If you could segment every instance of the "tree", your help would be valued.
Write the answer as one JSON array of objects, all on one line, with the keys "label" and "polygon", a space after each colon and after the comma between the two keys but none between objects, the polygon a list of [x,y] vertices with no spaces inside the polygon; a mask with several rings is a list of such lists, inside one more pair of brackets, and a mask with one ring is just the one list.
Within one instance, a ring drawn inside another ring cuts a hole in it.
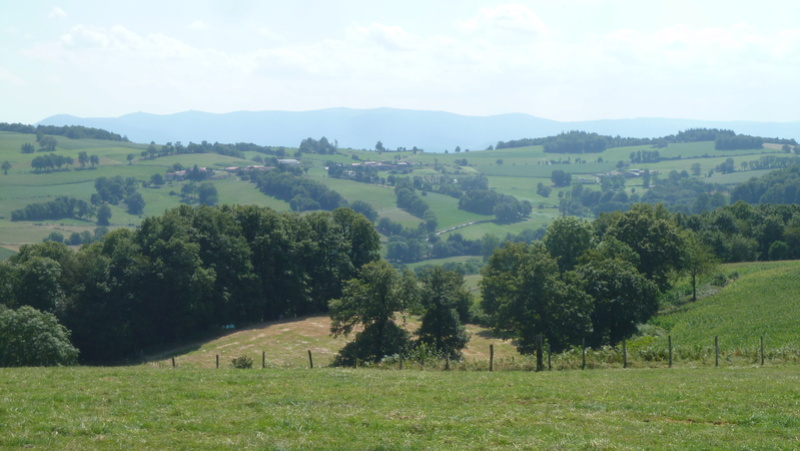
[{"label": "tree", "polygon": [[356,212],[363,215],[369,220],[373,223],[378,220],[378,214],[372,205],[362,200],[355,200],[350,204],[350,208]]},{"label": "tree", "polygon": [[684,269],[685,243],[673,216],[669,213],[663,205],[654,206],[646,204],[636,204],[628,211],[614,217],[606,233],[607,236],[613,237],[627,245],[639,255],[640,259],[637,269],[649,279],[654,281],[663,292],[670,286],[669,278],[672,273],[679,272]]},{"label": "tree", "polygon": [[198,200],[200,204],[210,206],[214,206],[218,201],[218,195],[216,187],[212,183],[208,182],[205,182],[200,184],[198,188],[197,187]]},{"label": "tree", "polygon": [[98,156],[96,155],[91,155],[89,158],[90,163],[92,166],[93,167],[97,165],[99,165],[100,161]]},{"label": "tree", "polygon": [[562,170],[554,170],[551,174],[551,179],[553,183],[556,187],[566,187],[571,185],[572,178],[570,173],[566,173]]},{"label": "tree", "polygon": [[21,152],[26,154],[33,153],[35,152],[35,148],[33,144],[29,143],[24,143],[21,147]]},{"label": "tree", "polygon": [[358,326],[362,326],[363,330],[357,333],[354,341],[347,344],[339,353],[334,361],[334,365],[352,366],[362,362],[379,362],[383,357],[403,353],[409,345],[409,334],[392,320],[396,312],[404,310],[407,306],[398,282],[398,277],[394,269],[384,259],[363,265],[357,277],[346,282],[341,298],[332,300],[329,305],[332,322],[331,333],[335,338],[341,335],[347,336]]},{"label": "tree", "polygon": [[4,175],[7,175],[8,171],[10,170],[12,166],[10,162],[7,160],[5,160],[0,167],[3,171]]},{"label": "tree", "polygon": [[53,314],[39,311],[29,306],[23,306],[16,310],[9,309],[0,305],[0,367],[72,365],[76,363],[79,351],[69,342],[70,331],[60,324]]},{"label": "tree", "polygon": [[107,203],[103,203],[97,210],[97,222],[96,222],[98,226],[109,226],[110,224],[109,220],[112,215],[111,210]]},{"label": "tree", "polygon": [[15,258],[17,265],[14,292],[17,305],[27,305],[41,311],[54,312],[62,310],[65,298],[65,294],[60,283],[62,275],[62,267],[59,262],[48,256],[18,254]]},{"label": "tree", "polygon": [[591,225],[587,222],[571,216],[557,218],[548,228],[543,240],[545,246],[552,257],[557,260],[560,272],[565,272],[573,269],[582,255],[591,248],[594,234]]},{"label": "tree", "polygon": [[142,214],[145,206],[145,201],[140,193],[136,192],[126,198],[127,212],[133,215],[138,215]]},{"label": "tree", "polygon": [[529,245],[522,243],[509,243],[494,252],[481,272],[483,277],[480,283],[482,294],[481,305],[490,318],[490,323],[495,333],[516,339],[518,352],[525,354],[534,353],[538,335],[542,334],[554,351],[558,352],[572,345],[577,345],[590,330],[591,320],[592,299],[573,284],[566,283],[560,274],[556,262],[540,242]]},{"label": "tree", "polygon": [[377,141],[376,145],[375,146],[375,150],[379,151],[377,152],[381,152],[385,151],[385,150],[384,146],[381,141]]},{"label": "tree", "polygon": [[82,168],[85,168],[85,164],[89,162],[89,158],[87,152],[83,151],[81,151],[78,156],[78,161]]},{"label": "tree", "polygon": [[687,232],[684,238],[685,244],[685,269],[691,277],[692,293],[692,301],[697,301],[697,281],[698,277],[711,273],[716,268],[717,260],[710,246],[705,243],[693,232]]},{"label": "tree", "polygon": [[152,175],[150,179],[150,183],[153,185],[158,186],[164,185],[165,181],[163,176],[159,173],[157,173]]},{"label": "tree", "polygon": [[461,321],[460,311],[465,311],[468,316],[470,300],[469,293],[463,288],[463,276],[458,272],[445,270],[439,265],[425,272],[420,277],[421,286],[419,293],[420,305],[423,311],[421,326],[416,332],[419,337],[419,342],[428,345],[445,356],[455,359],[460,359],[462,350],[470,339]]},{"label": "tree", "polygon": [[646,189],[650,187],[651,179],[651,172],[648,168],[643,171],[642,180],[642,187]]},{"label": "tree", "polygon": [[128,162],[128,165],[131,165],[133,160],[134,160],[135,156],[133,153],[129,153],[126,158]]},{"label": "tree", "polygon": [[591,315],[592,330],[588,337],[587,343],[593,347],[609,344],[613,346],[637,332],[637,324],[644,323],[658,311],[658,286],[638,272],[633,264],[621,258],[592,258],[587,262],[577,267],[575,271],[581,282],[586,293],[593,298],[593,307]]}]

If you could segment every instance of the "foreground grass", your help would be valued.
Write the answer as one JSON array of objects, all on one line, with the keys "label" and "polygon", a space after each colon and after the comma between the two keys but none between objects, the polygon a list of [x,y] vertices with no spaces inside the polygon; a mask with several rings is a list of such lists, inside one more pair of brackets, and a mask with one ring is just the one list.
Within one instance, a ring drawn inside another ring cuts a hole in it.
[{"label": "foreground grass", "polygon": [[258,448],[281,449],[498,449],[503,448],[552,449],[636,449],[673,447],[680,449],[788,449],[800,447],[798,410],[800,374],[796,367],[713,369],[572,371],[568,372],[440,372],[327,369],[317,370],[200,370],[142,367],[86,368],[0,369],[0,446],[57,449],[239,449]]}]

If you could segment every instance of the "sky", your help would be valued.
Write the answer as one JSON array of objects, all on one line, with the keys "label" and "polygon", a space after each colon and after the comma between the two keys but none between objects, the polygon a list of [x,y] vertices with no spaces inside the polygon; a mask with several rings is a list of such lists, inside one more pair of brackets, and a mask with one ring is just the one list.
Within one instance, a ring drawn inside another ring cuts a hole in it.
[{"label": "sky", "polygon": [[475,116],[518,113],[565,121],[646,117],[787,122],[800,120],[800,2],[793,0],[647,0],[546,0],[511,2],[480,0],[264,0],[118,1],[96,0],[0,0],[0,122],[34,123],[56,113],[86,117],[113,117],[136,112],[168,114],[191,110],[220,113],[271,110],[304,111],[336,107],[365,108],[383,107],[443,111]]}]

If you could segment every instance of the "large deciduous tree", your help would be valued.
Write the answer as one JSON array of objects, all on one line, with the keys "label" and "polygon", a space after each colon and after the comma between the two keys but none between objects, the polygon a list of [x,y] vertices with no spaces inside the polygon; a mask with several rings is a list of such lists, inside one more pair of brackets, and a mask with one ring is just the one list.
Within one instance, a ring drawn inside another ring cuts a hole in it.
[{"label": "large deciduous tree", "polygon": [[679,228],[672,215],[662,205],[654,206],[646,204],[636,204],[628,211],[612,218],[606,234],[626,244],[638,254],[640,259],[638,266],[639,271],[657,284],[660,290],[665,291],[670,285],[670,275],[683,270],[685,266],[685,242]]},{"label": "large deciduous tree", "polygon": [[557,260],[560,271],[565,272],[573,269],[577,263],[580,256],[592,247],[594,233],[590,224],[575,217],[559,217],[548,228],[543,240],[544,244],[551,256]]},{"label": "large deciduous tree", "polygon": [[609,344],[613,346],[637,332],[637,324],[646,322],[658,309],[658,289],[655,283],[649,280],[638,272],[633,264],[621,258],[595,258],[579,266],[574,270],[582,283],[582,287],[593,300],[593,307],[591,315],[592,331],[587,340],[587,344],[594,347]]},{"label": "large deciduous tree", "polygon": [[482,272],[481,290],[483,295],[482,307],[489,316],[494,331],[516,339],[519,352],[526,354],[534,352],[538,335],[542,334],[556,352],[577,344],[590,332],[592,299],[573,284],[565,282],[561,276],[556,263],[542,244],[511,243],[493,253]]},{"label": "large deciduous tree", "polygon": [[339,353],[334,361],[334,365],[352,366],[364,362],[379,362],[383,357],[403,353],[409,347],[409,333],[393,321],[395,313],[405,310],[407,306],[397,272],[384,260],[379,260],[365,265],[360,269],[356,278],[351,279],[346,283],[341,298],[330,301],[330,312],[332,320],[331,332],[334,337],[342,335],[347,336],[358,327],[364,328],[356,333],[355,340],[347,344]]},{"label": "large deciduous tree", "polygon": [[423,311],[421,326],[416,332],[419,337],[419,342],[425,344],[446,356],[457,359],[461,357],[461,351],[470,339],[461,321],[462,312],[468,314],[470,300],[469,295],[463,285],[463,276],[458,272],[445,270],[439,265],[425,272],[420,277],[421,285],[419,295],[420,305]]}]

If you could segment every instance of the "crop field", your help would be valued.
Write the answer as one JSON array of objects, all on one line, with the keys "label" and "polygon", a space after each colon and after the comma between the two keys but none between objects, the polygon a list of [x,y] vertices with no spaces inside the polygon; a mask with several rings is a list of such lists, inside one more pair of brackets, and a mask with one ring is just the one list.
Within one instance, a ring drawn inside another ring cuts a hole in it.
[{"label": "crop field", "polygon": [[800,375],[794,367],[667,370],[619,370],[552,372],[385,371],[370,369],[177,369],[146,367],[0,369],[0,448],[99,449],[510,449],[792,449],[800,446],[798,409]]}]

